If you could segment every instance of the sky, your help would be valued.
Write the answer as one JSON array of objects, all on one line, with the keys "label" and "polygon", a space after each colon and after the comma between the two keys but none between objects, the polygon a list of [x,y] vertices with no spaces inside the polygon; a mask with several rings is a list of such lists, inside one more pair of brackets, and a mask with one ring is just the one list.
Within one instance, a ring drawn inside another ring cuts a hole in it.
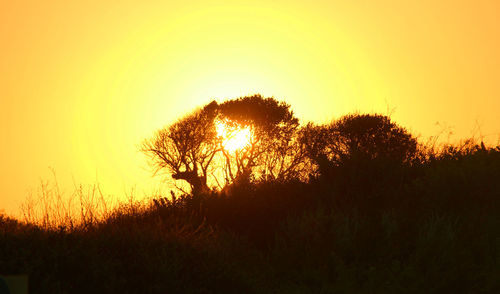
[{"label": "sky", "polygon": [[153,177],[146,157],[139,151],[141,142],[185,114],[215,99],[219,101],[256,93],[286,101],[302,122],[324,123],[351,112],[376,112],[391,115],[392,119],[423,140],[439,134],[451,141],[478,135],[496,144],[500,132],[500,1],[425,0],[419,1],[382,0],[336,1],[257,0],[253,1],[56,1],[20,1],[2,2],[0,12],[0,211],[16,214],[28,195],[36,194],[42,181],[54,181],[54,172],[63,194],[70,195],[76,186],[99,183],[104,195],[143,197],[167,188],[163,177]]}]

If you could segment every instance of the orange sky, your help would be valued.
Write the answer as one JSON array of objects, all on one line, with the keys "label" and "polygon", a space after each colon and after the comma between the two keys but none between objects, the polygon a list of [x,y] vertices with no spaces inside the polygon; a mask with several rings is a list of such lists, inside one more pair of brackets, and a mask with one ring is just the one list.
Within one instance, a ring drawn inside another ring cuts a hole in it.
[{"label": "orange sky", "polygon": [[30,189],[37,189],[40,179],[50,179],[50,166],[56,171],[62,190],[71,195],[74,184],[100,182],[104,193],[120,197],[135,187],[136,196],[147,195],[160,187],[160,178],[152,178],[147,162],[138,150],[142,140],[181,115],[215,98],[221,99],[256,93],[287,100],[302,121],[324,122],[352,111],[385,113],[394,108],[393,119],[423,137],[437,134],[443,128],[453,129],[456,139],[469,136],[478,126],[488,140],[496,142],[500,129],[500,1],[384,1],[104,1],[19,1],[3,2],[0,11],[0,136],[2,142],[0,146],[0,208],[10,213],[15,211]]}]

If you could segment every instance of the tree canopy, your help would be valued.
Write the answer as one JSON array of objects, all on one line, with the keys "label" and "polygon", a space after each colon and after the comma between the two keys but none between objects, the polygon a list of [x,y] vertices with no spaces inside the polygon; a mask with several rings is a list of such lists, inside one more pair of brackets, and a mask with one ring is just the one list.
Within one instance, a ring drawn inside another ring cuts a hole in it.
[{"label": "tree canopy", "polygon": [[[347,166],[356,167],[354,172],[358,173],[367,168],[373,167],[375,163],[384,165],[398,166],[409,164],[416,155],[418,147],[418,142],[408,131],[391,121],[389,117],[378,114],[348,114],[325,125],[307,124],[301,132],[301,143],[304,144],[307,155],[316,165],[316,172],[323,175],[331,174],[333,168]],[[343,169],[343,173],[347,172]]]},{"label": "tree canopy", "polygon": [[227,177],[232,181],[247,180],[251,176],[269,179],[286,179],[298,169],[300,164],[298,155],[300,150],[296,149],[295,141],[299,126],[299,122],[290,109],[290,105],[272,98],[264,98],[260,95],[254,95],[227,101],[219,106],[220,112],[220,117],[242,127],[249,126],[253,132],[249,145],[231,155],[223,151],[226,162]]},{"label": "tree canopy", "polygon": [[[310,123],[302,127],[287,103],[257,95],[252,95],[226,101],[222,103],[212,102],[179,119],[174,123],[158,131],[155,136],[144,141],[142,149],[150,158],[156,172],[165,171],[174,179],[183,181],[189,184],[194,194],[234,184],[252,181],[273,180],[277,181],[298,180],[307,181],[310,175],[322,173],[330,167],[352,159],[373,160],[379,158],[388,158],[396,162],[407,162],[417,151],[417,141],[404,129],[395,124],[386,116],[375,114],[355,114],[347,115],[326,125],[315,125]],[[237,148],[231,149],[225,146],[224,138],[220,133],[221,128],[224,134],[246,130],[248,134],[247,142]]]},{"label": "tree canopy", "polygon": [[361,156],[369,159],[382,158],[390,158],[396,161],[405,162],[415,155],[417,148],[417,140],[405,129],[392,122],[389,117],[376,114],[350,114],[343,117],[331,124],[330,128],[335,139],[335,151],[337,158],[346,157]]},{"label": "tree canopy", "polygon": [[193,193],[197,193],[203,191],[208,190],[207,177],[212,170],[211,164],[218,150],[217,137],[214,123],[214,119],[216,115],[216,104],[212,103],[182,118],[173,124],[158,131],[154,137],[143,142],[142,151],[149,155],[155,168],[155,172],[165,169],[175,180],[183,180],[190,184]]},{"label": "tree canopy", "polygon": [[[158,131],[155,136],[144,141],[141,150],[149,156],[156,172],[164,170],[171,175],[173,179],[186,181],[191,187],[193,193],[205,191],[217,186],[221,188],[232,183],[257,179],[286,179],[295,176],[303,164],[300,158],[306,154],[297,149],[296,140],[300,124],[288,105],[273,98],[265,98],[260,95],[254,95],[226,101],[220,104],[214,101]],[[224,148],[223,139],[217,132],[217,127],[219,123],[224,123],[224,127],[234,131],[244,128],[249,128],[251,133],[248,144],[237,150],[232,151]],[[214,184],[208,184],[211,176]]]}]

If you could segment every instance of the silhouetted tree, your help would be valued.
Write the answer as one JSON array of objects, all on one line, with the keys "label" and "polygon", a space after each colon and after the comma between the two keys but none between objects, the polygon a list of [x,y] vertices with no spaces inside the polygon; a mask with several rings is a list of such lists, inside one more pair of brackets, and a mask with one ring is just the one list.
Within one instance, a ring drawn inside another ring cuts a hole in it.
[{"label": "silhouetted tree", "polygon": [[218,146],[214,120],[217,114],[217,102],[212,102],[204,107],[182,118],[170,126],[158,131],[154,137],[144,141],[142,148],[143,152],[149,155],[157,172],[164,169],[176,180],[183,180],[190,184],[193,193],[197,193],[209,190],[207,183],[207,178],[212,168],[211,164],[218,150]]},{"label": "silhouetted tree", "polygon": [[[300,129],[298,120],[293,114],[288,104],[280,102],[273,98],[264,98],[260,95],[253,95],[227,101],[221,104],[214,101],[181,119],[175,123],[157,132],[154,137],[144,142],[142,151],[150,156],[157,172],[165,169],[175,180],[183,180],[190,184],[193,194],[210,189],[206,179],[212,175],[220,187],[230,184],[247,182],[252,179],[273,180],[286,180],[294,178],[305,178],[307,167],[305,159],[306,153],[302,145],[298,143]],[[242,148],[232,151],[226,150],[223,145],[223,139],[217,133],[216,125],[221,122],[232,129],[249,128],[252,134],[249,143]],[[223,185],[219,184],[222,174],[224,178]]]},{"label": "silhouetted tree", "polygon": [[405,129],[392,122],[389,117],[377,114],[350,114],[342,117],[331,124],[330,129],[333,136],[334,145],[332,149],[334,155],[333,159],[340,162],[346,159],[355,157],[368,159],[385,158],[404,163],[411,159],[415,154],[417,150],[417,140]]},{"label": "silhouetted tree", "polygon": [[337,143],[334,139],[335,137],[332,132],[331,128],[327,125],[316,125],[312,123],[309,123],[300,130],[299,139],[299,143],[306,154],[306,158],[316,164],[316,169],[310,168],[310,174],[314,177],[317,173],[326,175],[332,166],[332,159],[334,156],[334,150],[337,150]]},{"label": "silhouetted tree", "polygon": [[392,122],[389,117],[376,114],[349,114],[327,125],[318,125],[309,124],[305,126],[301,132],[301,143],[303,144],[309,158],[316,163],[319,173],[325,175],[331,173],[333,167],[343,166],[348,162],[357,166],[364,165],[375,160],[393,164],[399,164],[408,163],[415,155],[417,151],[417,140],[403,128]]},{"label": "silhouetted tree", "polygon": [[251,141],[246,147],[231,154],[223,150],[226,161],[226,176],[232,181],[248,180],[251,176],[258,177],[262,179],[285,180],[296,176],[303,167],[303,160],[305,153],[297,143],[299,122],[290,109],[290,105],[272,98],[264,98],[260,95],[254,95],[227,101],[219,105],[220,117],[241,127],[250,127],[252,131]]}]

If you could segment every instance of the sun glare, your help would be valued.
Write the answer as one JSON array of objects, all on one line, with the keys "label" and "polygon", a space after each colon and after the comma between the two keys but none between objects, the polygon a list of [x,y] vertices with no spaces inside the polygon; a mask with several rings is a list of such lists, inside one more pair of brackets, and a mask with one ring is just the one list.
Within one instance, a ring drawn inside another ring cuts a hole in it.
[{"label": "sun glare", "polygon": [[217,135],[222,138],[222,145],[225,150],[231,152],[242,149],[250,144],[252,133],[249,127],[242,128],[230,126],[227,122],[223,121],[216,122],[216,127]]}]

